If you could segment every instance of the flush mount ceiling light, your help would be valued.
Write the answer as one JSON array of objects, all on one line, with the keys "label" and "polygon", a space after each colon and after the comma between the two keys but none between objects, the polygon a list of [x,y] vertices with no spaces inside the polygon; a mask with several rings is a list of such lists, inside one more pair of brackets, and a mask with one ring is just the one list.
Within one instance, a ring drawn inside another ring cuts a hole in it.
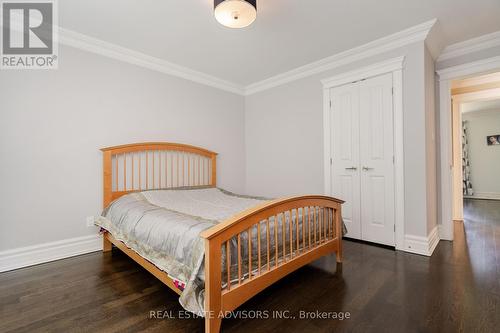
[{"label": "flush mount ceiling light", "polygon": [[214,7],[215,17],[219,23],[227,27],[234,28],[241,28],[246,27],[253,23],[256,18],[257,12],[256,4],[256,0],[214,0]]}]

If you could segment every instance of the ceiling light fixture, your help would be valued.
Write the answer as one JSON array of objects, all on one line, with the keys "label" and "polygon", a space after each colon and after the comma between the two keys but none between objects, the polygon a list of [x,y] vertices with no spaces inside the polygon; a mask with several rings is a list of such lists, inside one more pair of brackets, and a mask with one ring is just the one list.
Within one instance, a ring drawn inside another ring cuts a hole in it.
[{"label": "ceiling light fixture", "polygon": [[214,9],[215,17],[219,23],[227,27],[234,28],[243,28],[248,26],[253,23],[256,18],[257,12],[257,7],[256,0],[214,0]]}]

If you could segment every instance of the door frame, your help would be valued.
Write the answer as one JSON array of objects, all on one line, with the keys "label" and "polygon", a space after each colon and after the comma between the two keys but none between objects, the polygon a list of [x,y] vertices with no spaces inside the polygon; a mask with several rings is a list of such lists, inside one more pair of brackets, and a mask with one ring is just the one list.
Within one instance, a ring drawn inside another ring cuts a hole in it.
[{"label": "door frame", "polygon": [[500,98],[500,88],[491,88],[478,91],[457,94],[451,95],[452,103],[452,132],[451,130],[452,136],[452,166],[451,170],[452,176],[452,221],[458,221],[463,222],[463,182],[462,159],[463,155],[462,146],[462,104],[464,103],[476,101],[486,101]]},{"label": "door frame", "polygon": [[393,101],[394,151],[395,217],[395,248],[398,250],[404,250],[404,230],[405,218],[404,207],[405,203],[404,188],[404,149],[403,144],[404,140],[403,119],[403,71],[406,57],[402,56],[367,66],[362,68],[347,72],[322,80],[323,88],[323,127],[324,149],[324,191],[326,195],[332,195],[331,182],[331,137],[330,139],[331,128],[330,109],[331,111],[330,90],[333,88],[364,79],[366,79],[388,73],[392,73],[393,83]]},{"label": "door frame", "polygon": [[500,55],[482,60],[467,63],[435,71],[439,77],[439,126],[440,148],[440,164],[439,168],[440,176],[440,191],[441,197],[440,201],[441,217],[441,222],[438,226],[440,239],[453,241],[453,207],[452,203],[453,197],[453,174],[452,123],[452,106],[451,81],[463,79],[473,76],[491,73],[500,70]]}]

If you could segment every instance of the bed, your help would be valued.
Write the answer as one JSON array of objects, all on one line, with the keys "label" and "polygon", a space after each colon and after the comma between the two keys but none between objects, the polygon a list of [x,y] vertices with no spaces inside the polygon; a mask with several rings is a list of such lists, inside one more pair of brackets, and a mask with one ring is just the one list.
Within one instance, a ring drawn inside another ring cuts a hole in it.
[{"label": "bed", "polygon": [[275,199],[237,195],[216,187],[217,154],[202,148],[177,143],[138,143],[103,149],[103,214],[95,221],[103,232],[103,251],[110,251],[114,245],[133,259],[178,294],[181,305],[187,310],[205,317],[205,332],[218,332],[225,312],[231,311],[282,277],[324,255],[335,253],[337,262],[342,262],[342,242],[343,224],[341,218],[342,200],[320,195],[312,195]]}]

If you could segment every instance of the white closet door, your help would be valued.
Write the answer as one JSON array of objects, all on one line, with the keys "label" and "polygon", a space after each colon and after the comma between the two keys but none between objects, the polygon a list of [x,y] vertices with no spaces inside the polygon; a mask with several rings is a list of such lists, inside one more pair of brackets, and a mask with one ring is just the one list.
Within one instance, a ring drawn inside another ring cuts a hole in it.
[{"label": "white closet door", "polygon": [[332,103],[331,112],[331,146],[332,166],[331,170],[332,188],[333,196],[343,199],[345,203],[342,208],[342,216],[348,230],[347,237],[357,238],[361,239],[360,208],[360,180],[359,157],[359,88],[357,84],[350,84],[343,86],[331,89],[330,94]]},{"label": "white closet door", "polygon": [[363,240],[394,246],[395,242],[394,219],[395,204],[394,191],[394,158],[393,123],[392,73],[380,76],[359,82],[360,154],[361,178],[361,232]]}]

